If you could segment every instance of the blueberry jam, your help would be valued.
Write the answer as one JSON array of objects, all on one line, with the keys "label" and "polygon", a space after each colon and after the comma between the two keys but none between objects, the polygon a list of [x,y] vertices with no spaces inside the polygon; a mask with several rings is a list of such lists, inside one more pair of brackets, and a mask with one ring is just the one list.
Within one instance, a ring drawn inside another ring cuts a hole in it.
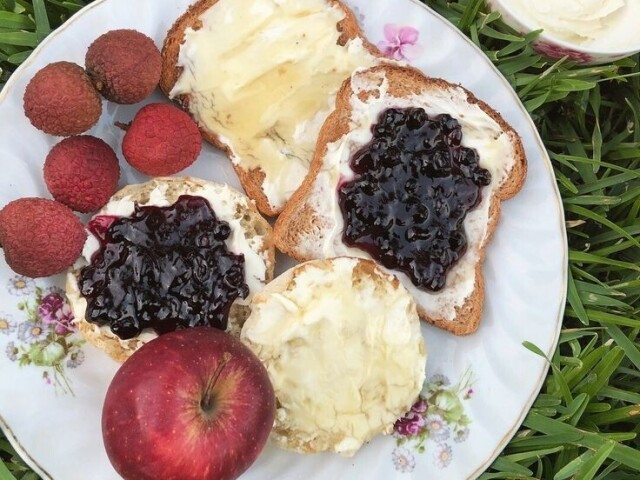
[{"label": "blueberry jam", "polygon": [[418,288],[436,292],[444,287],[447,272],[467,250],[467,243],[463,223],[468,212],[480,203],[481,187],[489,185],[491,180],[490,172],[480,167],[477,150],[461,146],[462,130],[458,121],[447,114],[430,118],[422,108],[386,109],[372,127],[373,139],[352,157],[350,166],[354,173],[354,179],[340,185],[338,189],[340,206],[345,224],[343,239],[346,245],[364,250],[385,267],[405,273]]},{"label": "blueberry jam", "polygon": [[161,334],[188,327],[209,326],[225,330],[231,305],[237,297],[246,298],[249,292],[244,276],[244,256],[230,253],[224,243],[231,233],[228,223],[218,220],[206,199],[200,197],[182,196],[169,207],[137,206],[130,217],[99,216],[91,221],[88,228],[100,240],[101,248],[93,256],[90,264],[81,270],[79,281],[80,291],[87,301],[86,319],[100,326],[109,325],[113,333],[122,339],[130,339],[146,328],[152,328],[156,333]]}]

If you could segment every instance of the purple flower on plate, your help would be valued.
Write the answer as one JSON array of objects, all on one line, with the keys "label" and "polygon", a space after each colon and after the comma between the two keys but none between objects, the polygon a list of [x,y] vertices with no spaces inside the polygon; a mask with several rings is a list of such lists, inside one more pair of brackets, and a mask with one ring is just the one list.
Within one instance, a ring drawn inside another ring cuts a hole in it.
[{"label": "purple flower on plate", "polygon": [[9,279],[7,286],[9,293],[16,296],[27,296],[33,294],[35,291],[35,283],[33,279],[20,275],[15,275]]},{"label": "purple flower on plate", "polygon": [[19,351],[14,342],[9,342],[7,345],[5,350],[6,354],[10,361],[16,361],[18,357]]},{"label": "purple flower on plate", "polygon": [[536,51],[553,59],[559,59],[566,56],[570,60],[579,63],[588,63],[595,59],[587,53],[574,50],[557,45],[549,42],[539,41],[534,46]]},{"label": "purple flower on plate", "polygon": [[8,335],[13,332],[16,328],[16,323],[10,315],[6,314],[0,313],[0,334]]},{"label": "purple flower on plate", "polygon": [[49,329],[44,328],[42,324],[38,324],[30,322],[25,322],[20,324],[18,328],[18,338],[22,341],[26,343],[36,343],[46,338]]},{"label": "purple flower on plate", "polygon": [[425,426],[429,433],[430,438],[437,442],[441,442],[447,440],[450,435],[450,429],[443,418],[439,415],[429,415],[425,420]]},{"label": "purple flower on plate", "polygon": [[411,61],[418,57],[422,52],[422,47],[418,42],[420,32],[412,26],[402,26],[395,24],[386,24],[384,27],[384,33],[385,39],[377,44],[378,47],[385,56],[398,60],[404,60]]},{"label": "purple flower on plate", "polygon": [[394,466],[396,470],[402,473],[408,473],[412,472],[415,468],[416,464],[415,459],[413,455],[408,449],[404,448],[395,448],[392,453],[392,459]]},{"label": "purple flower on plate", "polygon": [[71,309],[60,294],[56,293],[51,293],[43,298],[38,308],[38,314],[44,323],[51,326],[57,334],[64,335],[75,330],[72,324],[74,317]]},{"label": "purple flower on plate", "polygon": [[394,430],[398,436],[412,436],[419,435],[425,426],[425,419],[418,413],[411,411],[395,422],[394,426]]},{"label": "purple flower on plate", "polygon": [[439,447],[434,456],[434,461],[437,467],[441,469],[445,468],[451,463],[452,459],[452,450],[450,446],[446,444],[439,445]]},{"label": "purple flower on plate", "polygon": [[420,398],[419,398],[413,406],[412,405],[411,411],[416,413],[421,414],[426,412],[428,408],[428,404],[427,403],[424,399]]}]

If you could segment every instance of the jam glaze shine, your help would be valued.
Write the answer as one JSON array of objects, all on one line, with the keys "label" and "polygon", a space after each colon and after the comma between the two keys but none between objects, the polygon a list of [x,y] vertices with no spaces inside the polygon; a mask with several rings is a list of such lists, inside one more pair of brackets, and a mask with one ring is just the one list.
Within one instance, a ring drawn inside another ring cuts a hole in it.
[{"label": "jam glaze shine", "polygon": [[476,150],[462,146],[462,127],[456,119],[446,114],[431,117],[421,108],[390,109],[381,112],[378,122],[372,126],[373,139],[352,156],[350,165],[355,177],[338,185],[339,206],[344,220],[343,241],[346,245],[364,250],[385,267],[405,273],[416,287],[426,291],[437,292],[445,286],[447,272],[466,252],[467,240],[464,230],[464,220],[468,212],[479,204],[482,198],[481,188],[491,183],[491,173],[479,166],[479,157]]},{"label": "jam glaze shine", "polygon": [[80,271],[79,280],[80,292],[87,301],[86,320],[100,326],[109,325],[113,333],[123,340],[133,338],[148,327],[160,334],[188,327],[209,326],[225,330],[231,305],[237,297],[246,298],[249,292],[244,273],[244,256],[229,252],[225,242],[232,233],[228,223],[218,220],[208,201],[204,198],[183,195],[173,205],[165,207],[136,205],[133,213],[130,217],[97,216],[89,223],[88,228],[99,241],[100,249],[92,256],[90,264]]}]

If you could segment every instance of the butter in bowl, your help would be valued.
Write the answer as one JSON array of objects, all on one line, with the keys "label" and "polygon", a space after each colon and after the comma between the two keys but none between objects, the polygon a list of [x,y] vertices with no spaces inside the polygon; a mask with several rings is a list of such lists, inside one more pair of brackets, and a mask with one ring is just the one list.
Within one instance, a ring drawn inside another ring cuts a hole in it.
[{"label": "butter in bowl", "polygon": [[543,30],[534,45],[537,51],[552,58],[562,58],[566,56],[570,60],[585,64],[599,64],[611,62],[631,55],[640,51],[640,0],[488,0],[488,5],[492,10],[500,12],[504,21],[516,30],[524,34],[537,30]]}]

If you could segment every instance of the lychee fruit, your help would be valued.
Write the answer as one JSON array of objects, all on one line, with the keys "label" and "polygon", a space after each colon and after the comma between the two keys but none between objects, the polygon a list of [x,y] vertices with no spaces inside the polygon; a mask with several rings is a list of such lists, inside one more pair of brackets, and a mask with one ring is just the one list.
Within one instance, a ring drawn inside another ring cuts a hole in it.
[{"label": "lychee fruit", "polygon": [[158,84],[161,73],[162,58],[159,50],[151,38],[135,30],[120,29],[110,31],[100,36],[89,46],[85,59],[85,67],[96,88],[104,97],[113,102],[121,104],[132,104],[142,101],[151,94]]},{"label": "lychee fruit", "polygon": [[79,65],[69,62],[56,62],[48,65],[36,73],[25,89],[23,100],[25,114],[36,128],[51,135],[64,136],[76,135],[84,132],[93,126],[98,120],[102,111],[102,100],[83,69]]},{"label": "lychee fruit", "polygon": [[4,251],[6,262],[16,273],[34,278],[44,277],[60,273],[72,265],[81,254],[86,238],[86,232],[78,217],[67,207],[56,201],[39,198],[23,198],[11,202],[0,210],[0,246]]},{"label": "lychee fruit", "polygon": [[92,136],[85,135],[66,138],[53,147],[46,158],[44,166],[44,178],[47,186],[54,199],[79,212],[93,212],[104,206],[116,191],[120,175],[120,169],[117,157],[112,148],[102,140]]},{"label": "lychee fruit", "polygon": [[197,126],[188,114],[176,107],[168,104],[156,103],[143,107],[136,115],[128,128],[123,141],[122,148],[125,159],[136,169],[145,174],[152,176],[165,176],[177,173],[191,165],[197,159],[202,147],[202,139]]}]

